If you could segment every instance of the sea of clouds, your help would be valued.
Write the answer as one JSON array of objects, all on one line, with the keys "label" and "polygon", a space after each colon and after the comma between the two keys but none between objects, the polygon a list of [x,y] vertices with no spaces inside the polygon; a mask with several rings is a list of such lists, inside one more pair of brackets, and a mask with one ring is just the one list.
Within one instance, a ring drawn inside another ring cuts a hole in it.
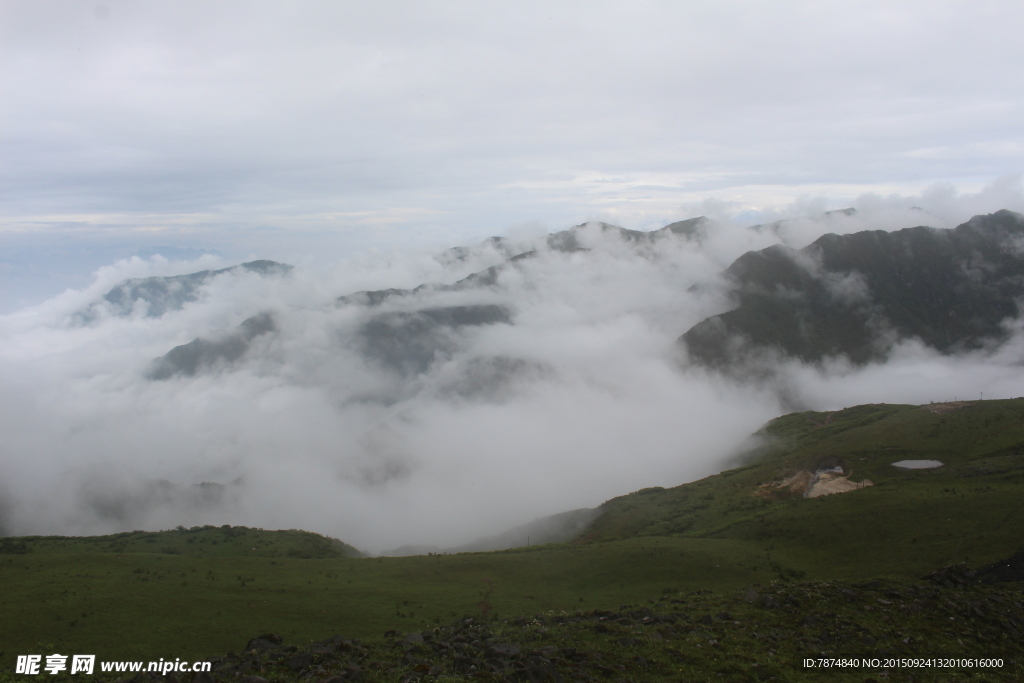
[{"label": "sea of clouds", "polygon": [[[93,285],[0,318],[0,525],[6,534],[90,534],[208,524],[311,529],[375,553],[406,544],[457,545],[552,513],[588,506],[643,487],[676,485],[718,472],[765,421],[793,409],[829,410],[869,402],[909,403],[1022,394],[1024,343],[1018,333],[998,351],[946,358],[908,339],[885,362],[856,369],[838,360],[818,368],[790,361],[770,384],[743,383],[688,366],[676,341],[691,325],[729,308],[727,287],[718,274],[744,252],[780,243],[800,249],[822,234],[921,226],[951,227],[973,214],[1020,206],[1019,183],[986,196],[957,197],[939,187],[918,198],[861,198],[856,214],[780,215],[776,225],[751,227],[718,216],[691,239],[677,237],[636,245],[593,223],[576,230],[585,249],[566,253],[547,248],[542,235],[520,235],[500,249],[486,242],[453,255],[418,251],[347,260],[326,268],[297,268],[284,277],[234,271],[208,281],[196,302],[154,318],[140,305],[129,315],[116,315],[102,296],[124,279],[185,273],[233,265],[209,256],[191,261],[132,258],[98,270]],[[510,310],[511,321],[445,331],[445,343],[426,372],[398,372],[368,356],[360,329],[380,313],[495,304]],[[243,358],[187,376],[152,379],[153,360],[198,337],[213,339],[232,333],[243,320],[264,311],[272,313],[277,331],[256,337]],[[452,283],[532,248],[537,255],[503,267],[494,285],[456,291],[427,289],[374,306],[337,302],[337,297],[365,290]]]}]

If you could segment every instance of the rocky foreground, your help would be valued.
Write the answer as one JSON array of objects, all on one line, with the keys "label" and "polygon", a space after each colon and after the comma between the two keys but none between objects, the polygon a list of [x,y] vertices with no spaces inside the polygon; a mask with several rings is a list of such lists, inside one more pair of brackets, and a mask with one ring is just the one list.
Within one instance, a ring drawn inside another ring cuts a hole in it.
[{"label": "rocky foreground", "polygon": [[[800,681],[804,680],[893,681],[1024,681],[1024,554],[977,573],[962,565],[943,569],[920,581],[873,580],[865,583],[774,583],[738,594],[668,593],[643,605],[622,605],[619,609],[535,614],[528,617],[486,620],[477,615],[415,633],[386,632],[382,638],[364,642],[337,636],[306,645],[286,644],[270,633],[250,640],[241,652],[213,658],[213,673],[178,679],[168,676],[164,683],[259,683],[304,680],[325,683],[356,681],[489,681],[538,683],[568,681]],[[884,665],[885,658],[980,658],[997,660],[999,666],[962,665]],[[805,658],[879,658],[880,666],[833,667],[826,672],[804,666]],[[159,678],[142,674],[124,681],[147,683]]]}]

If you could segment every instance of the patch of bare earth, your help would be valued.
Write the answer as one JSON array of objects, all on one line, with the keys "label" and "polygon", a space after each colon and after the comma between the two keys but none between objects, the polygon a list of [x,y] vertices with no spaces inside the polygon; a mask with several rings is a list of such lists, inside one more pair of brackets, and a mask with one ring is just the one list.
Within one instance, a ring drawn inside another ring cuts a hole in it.
[{"label": "patch of bare earth", "polygon": [[852,472],[847,476],[839,466],[826,470],[819,470],[813,473],[804,469],[781,481],[769,482],[758,487],[754,495],[767,496],[774,492],[784,492],[801,496],[805,498],[814,498],[822,496],[849,492],[872,486],[873,482],[867,478],[857,483],[850,479]]}]

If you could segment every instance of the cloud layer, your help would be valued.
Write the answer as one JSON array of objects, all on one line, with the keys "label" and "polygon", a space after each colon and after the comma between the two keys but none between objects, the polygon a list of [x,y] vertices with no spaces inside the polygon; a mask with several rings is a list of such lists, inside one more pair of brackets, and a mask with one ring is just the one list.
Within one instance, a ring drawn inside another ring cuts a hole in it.
[{"label": "cloud layer", "polygon": [[[512,253],[537,249],[537,255],[504,265],[485,286],[425,288],[372,305],[342,295],[391,287],[411,289],[425,282],[449,285],[506,260],[493,243],[442,255],[414,250],[383,260],[352,260],[325,270],[302,268],[275,276],[237,269],[204,282],[196,299],[156,317],[138,305],[127,314],[102,297],[126,277],[179,274],[222,265],[209,256],[193,262],[132,259],[101,269],[92,286],[0,318],[0,411],[5,416],[0,447],[0,521],[9,533],[94,533],[208,523],[310,529],[374,552],[408,544],[454,545],[556,512],[599,504],[610,497],[651,485],[673,486],[717,471],[749,434],[770,418],[792,407],[829,409],[866,402],[911,402],[1019,394],[1023,342],[1018,334],[998,352],[948,358],[906,341],[886,364],[854,369],[837,360],[824,369],[789,363],[772,385],[742,384],[696,369],[680,370],[674,341],[689,327],[729,306],[717,274],[743,252],[781,242],[800,248],[823,233],[920,225],[922,212],[877,199],[875,210],[795,219],[755,228],[710,221],[695,235],[636,244],[593,224],[575,231],[584,250],[559,252],[529,234],[505,244]],[[266,311],[274,324],[246,337],[246,350],[186,373],[154,375],[154,360],[197,338],[219,341],[238,333],[243,322]],[[417,340],[415,363],[392,363],[386,351],[396,328]]]}]

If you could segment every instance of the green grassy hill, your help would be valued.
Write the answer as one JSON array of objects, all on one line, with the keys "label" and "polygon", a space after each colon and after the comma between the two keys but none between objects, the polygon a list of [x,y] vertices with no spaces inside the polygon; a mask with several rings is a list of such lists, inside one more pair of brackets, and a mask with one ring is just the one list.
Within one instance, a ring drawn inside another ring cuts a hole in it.
[{"label": "green grassy hill", "polygon": [[[1024,399],[922,406],[866,405],[830,413],[797,413],[773,420],[760,433],[764,446],[746,455],[747,464],[703,480],[670,489],[650,488],[606,502],[602,514],[584,537],[587,542],[632,537],[670,537],[742,542],[745,547],[759,547],[780,577],[855,578],[877,573],[917,575],[952,562],[987,563],[1014,553],[1024,542]],[[776,485],[799,472],[841,466],[853,482],[872,481],[873,487],[811,499]],[[900,470],[891,463],[914,459],[943,461],[944,467],[927,470]]]},{"label": "green grassy hill", "polygon": [[[381,638],[385,631],[440,633],[465,616],[484,619],[513,634],[521,621],[547,623],[558,614],[584,614],[577,622],[553,624],[550,631],[599,649],[592,636],[602,613],[654,600],[669,606],[692,595],[714,595],[715,609],[745,614],[738,621],[760,619],[741,598],[752,591],[779,596],[821,594],[843,604],[846,589],[858,594],[855,605],[825,611],[847,614],[843,634],[864,627],[898,648],[905,630],[921,643],[933,625],[937,644],[956,641],[970,652],[991,641],[968,641],[925,614],[861,615],[859,603],[889,605],[896,599],[844,587],[879,580],[901,599],[949,611],[982,598],[937,597],[919,587],[921,577],[942,566],[961,561],[977,567],[1014,554],[1024,543],[1024,399],[921,406],[869,405],[828,413],[799,413],[772,420],[759,435],[763,441],[736,469],[674,488],[650,488],[608,501],[587,531],[573,543],[492,552],[393,558],[356,557],[354,549],[316,534],[217,527],[88,538],[30,537],[0,540],[0,666],[13,666],[14,654],[93,651],[108,659],[202,658],[240,651],[251,637],[272,632],[299,646],[337,634],[402,657]],[[612,632],[639,643],[622,656],[663,657],[643,680],[658,680],[672,662],[711,667],[714,651],[676,657],[632,616],[635,626],[609,624]],[[873,486],[812,499],[781,483],[838,466],[853,483],[870,479]],[[727,620],[698,623],[675,626],[676,652],[689,640],[727,642],[717,635]],[[785,614],[772,612],[758,629],[793,630],[807,617],[836,620],[804,606]],[[784,650],[783,645],[756,638],[743,647],[750,661]],[[903,459],[940,459],[940,469],[907,472],[891,465]],[[830,648],[817,631],[786,647],[796,653]],[[1012,620],[1002,629],[1024,653],[1024,645]],[[979,616],[956,627],[984,634]],[[413,665],[395,660],[386,667],[403,673]],[[1008,603],[1022,621],[1019,594]],[[398,680],[398,674],[382,673],[375,680]]]},{"label": "green grassy hill", "polygon": [[205,526],[154,532],[138,531],[91,537],[39,536],[0,538],[0,554],[49,554],[96,553],[185,555],[197,557],[256,557],[314,559],[364,556],[359,550],[339,540],[300,530],[276,531],[226,525],[219,527]]}]

